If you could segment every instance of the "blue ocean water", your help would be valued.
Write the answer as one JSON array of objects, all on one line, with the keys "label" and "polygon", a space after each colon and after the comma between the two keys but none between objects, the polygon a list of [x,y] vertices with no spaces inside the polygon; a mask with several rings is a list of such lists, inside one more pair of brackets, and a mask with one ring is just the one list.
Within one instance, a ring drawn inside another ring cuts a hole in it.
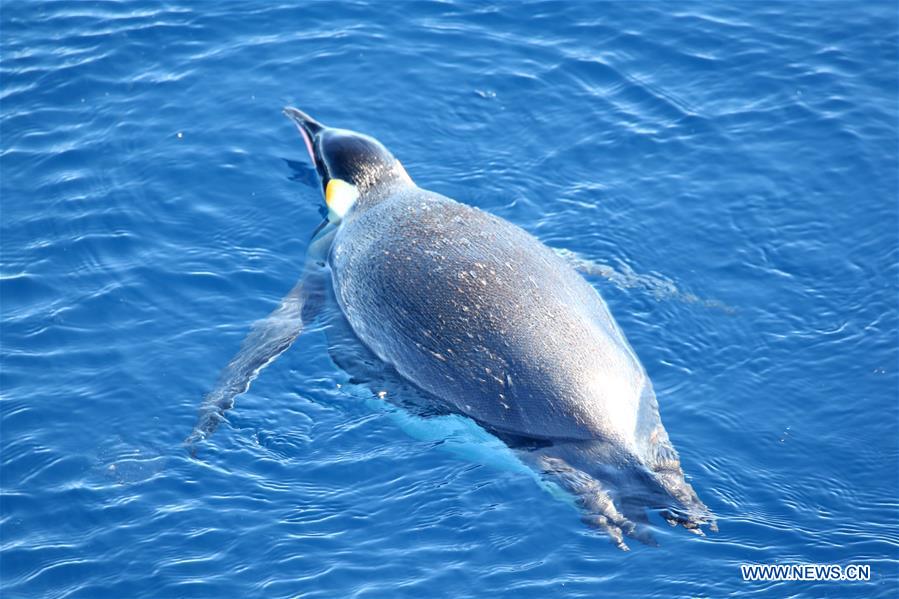
[{"label": "blue ocean water", "polygon": [[[0,381],[0,593],[4,597],[589,597],[772,596],[895,597],[899,583],[899,367],[897,171],[897,9],[894,2],[658,3],[553,1],[490,6],[453,0],[430,3],[3,2],[0,8],[0,215],[2,350]],[[261,375],[194,459],[184,446],[202,400],[255,321],[268,314],[299,277],[309,236],[320,220],[321,198],[301,140],[280,109],[291,103],[326,123],[370,133],[390,147],[419,184],[504,217],[583,262],[655,382],[665,424],[696,490],[718,517],[721,532],[700,538],[655,520],[660,546],[621,551],[582,524],[571,502],[548,490],[498,442],[463,418],[420,418],[382,399],[331,363],[325,331],[314,326]],[[871,582],[743,582],[739,566],[745,563],[870,564]]]}]

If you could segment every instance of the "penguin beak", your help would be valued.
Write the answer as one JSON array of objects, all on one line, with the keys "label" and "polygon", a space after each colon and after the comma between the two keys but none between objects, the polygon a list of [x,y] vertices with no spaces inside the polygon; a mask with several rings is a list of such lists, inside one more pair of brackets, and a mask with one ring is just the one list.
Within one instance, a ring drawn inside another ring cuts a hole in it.
[{"label": "penguin beak", "polygon": [[302,111],[292,107],[284,107],[283,113],[294,122],[300,132],[311,160],[315,166],[318,162],[315,155],[315,146],[314,141],[317,134],[326,127]]}]

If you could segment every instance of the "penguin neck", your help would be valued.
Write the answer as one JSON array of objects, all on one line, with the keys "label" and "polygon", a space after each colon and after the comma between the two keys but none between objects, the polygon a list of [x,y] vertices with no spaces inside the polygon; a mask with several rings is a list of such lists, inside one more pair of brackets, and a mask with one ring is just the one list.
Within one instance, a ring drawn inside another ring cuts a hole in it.
[{"label": "penguin neck", "polygon": [[401,166],[399,169],[379,178],[368,185],[360,187],[360,194],[353,206],[352,212],[358,213],[380,203],[386,199],[402,191],[409,189],[413,189],[417,187]]}]

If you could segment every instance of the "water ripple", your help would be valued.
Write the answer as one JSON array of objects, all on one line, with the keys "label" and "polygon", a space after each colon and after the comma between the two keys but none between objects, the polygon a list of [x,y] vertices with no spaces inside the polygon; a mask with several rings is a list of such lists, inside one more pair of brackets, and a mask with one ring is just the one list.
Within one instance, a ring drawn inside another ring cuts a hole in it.
[{"label": "water ripple", "polygon": [[[9,597],[419,596],[893,596],[899,582],[897,551],[897,294],[897,16],[889,5],[713,4],[530,2],[516,10],[451,2],[391,4],[354,2],[302,4],[5,3],[0,15],[2,146],[0,150],[0,333],[0,578]],[[182,446],[203,397],[254,321],[271,311],[299,277],[308,236],[321,219],[320,191],[294,131],[277,111],[286,104],[302,105],[328,124],[364,130],[388,144],[418,183],[513,220],[565,254],[601,290],[655,383],[667,427],[695,486],[719,518],[720,533],[704,538],[681,534],[651,514],[661,545],[622,555],[581,523],[569,497],[554,495],[510,454],[467,421],[407,414],[340,372],[328,352],[354,350],[328,339],[330,327],[317,324],[260,377],[195,459]],[[871,563],[873,583],[742,583],[740,563]]]}]

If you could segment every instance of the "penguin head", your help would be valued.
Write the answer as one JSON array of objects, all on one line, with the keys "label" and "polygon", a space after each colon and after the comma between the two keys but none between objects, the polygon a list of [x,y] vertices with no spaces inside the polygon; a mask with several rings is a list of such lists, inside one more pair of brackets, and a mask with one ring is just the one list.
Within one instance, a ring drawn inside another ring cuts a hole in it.
[{"label": "penguin head", "polygon": [[296,125],[304,141],[306,148],[320,178],[330,221],[336,223],[343,219],[359,199],[375,196],[381,191],[396,185],[411,184],[411,180],[401,164],[384,145],[372,137],[349,130],[326,127],[298,109],[287,106],[283,111]]}]

